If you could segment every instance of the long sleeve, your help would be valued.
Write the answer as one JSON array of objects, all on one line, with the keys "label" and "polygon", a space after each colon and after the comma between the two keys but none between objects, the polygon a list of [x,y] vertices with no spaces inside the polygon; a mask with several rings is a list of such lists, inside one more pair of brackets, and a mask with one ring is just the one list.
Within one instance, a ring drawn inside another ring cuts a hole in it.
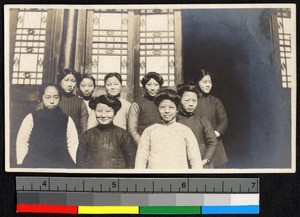
[{"label": "long sleeve", "polygon": [[138,169],[146,169],[147,167],[148,159],[150,148],[150,137],[148,132],[147,129],[143,132],[143,133],[139,141],[139,142],[136,155],[135,164],[135,168]]},{"label": "long sleeve", "polygon": [[215,130],[219,132],[222,136],[226,132],[228,125],[228,121],[226,111],[222,103],[219,99],[216,99],[216,119],[217,125]]},{"label": "long sleeve", "polygon": [[75,163],[76,163],[76,155],[78,147],[79,142],[78,139],[78,135],[75,124],[74,123],[71,117],[68,118],[67,133],[67,148],[70,155]]},{"label": "long sleeve", "polygon": [[88,112],[87,108],[83,100],[82,101],[81,109],[80,120],[80,129],[82,131],[77,133],[82,134],[87,130]]},{"label": "long sleeve", "polygon": [[192,169],[201,169],[203,168],[202,164],[202,160],[199,148],[198,143],[195,136],[191,130],[189,129],[188,129],[186,137],[186,143],[187,157]]},{"label": "long sleeve", "polygon": [[123,153],[123,154],[125,161],[126,168],[134,168],[136,153],[136,147],[132,138],[128,133],[126,130],[122,138],[121,145]]},{"label": "long sleeve", "polygon": [[137,103],[133,102],[130,107],[129,111],[128,122],[128,131],[129,133],[132,137],[136,145],[139,144],[140,136],[137,130],[138,128],[138,122],[140,111],[140,109]]},{"label": "long sleeve", "polygon": [[206,159],[212,160],[212,159],[214,156],[217,146],[218,142],[216,137],[212,126],[210,122],[205,118],[203,118],[204,136],[205,145],[206,149],[204,154],[203,157],[204,158],[208,158]]},{"label": "long sleeve", "polygon": [[80,137],[79,141],[79,145],[77,150],[77,154],[76,161],[77,167],[85,168],[84,167],[86,166],[86,162],[88,149],[88,143],[87,134],[85,133]]},{"label": "long sleeve", "polygon": [[98,125],[98,122],[96,118],[95,110],[92,109],[90,112],[88,119],[87,126],[87,130],[92,128]]},{"label": "long sleeve", "polygon": [[32,114],[28,114],[24,119],[21,125],[17,136],[16,143],[16,151],[17,163],[18,165],[22,164],[23,161],[28,152],[29,146],[29,141],[30,137],[33,127],[33,119]]}]

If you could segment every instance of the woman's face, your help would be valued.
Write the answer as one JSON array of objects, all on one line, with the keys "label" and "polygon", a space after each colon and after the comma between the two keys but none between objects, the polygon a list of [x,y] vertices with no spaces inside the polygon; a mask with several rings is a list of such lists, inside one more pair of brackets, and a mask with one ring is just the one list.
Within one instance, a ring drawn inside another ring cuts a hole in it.
[{"label": "woman's face", "polygon": [[197,94],[194,92],[187,91],[185,92],[184,93],[181,98],[181,107],[182,107],[184,111],[189,112],[194,112],[195,109],[197,105]]},{"label": "woman's face", "polygon": [[91,96],[95,88],[94,84],[92,80],[88,78],[84,78],[80,83],[80,89],[83,95],[86,96]]},{"label": "woman's face", "polygon": [[59,94],[59,92],[56,87],[50,86],[45,89],[42,99],[43,106],[49,109],[53,109],[57,107],[59,103],[60,99]]},{"label": "woman's face", "polygon": [[71,93],[74,89],[76,85],[76,79],[74,75],[72,74],[68,74],[61,80],[60,84],[63,90],[67,93]]},{"label": "woman's face", "polygon": [[150,96],[155,96],[158,92],[160,88],[160,86],[158,82],[152,78],[146,83],[145,88],[147,92]]},{"label": "woman's face", "polygon": [[170,100],[166,99],[167,100],[164,100],[159,104],[158,109],[160,116],[164,121],[168,123],[169,122],[173,120],[176,117],[177,113],[177,108],[175,104],[175,103]]},{"label": "woman's face", "polygon": [[117,96],[121,93],[122,87],[121,82],[114,76],[112,77],[111,77],[106,80],[105,87],[106,93],[112,96]]},{"label": "woman's face", "polygon": [[113,120],[115,115],[114,112],[113,108],[110,107],[105,104],[99,103],[98,103],[96,107],[95,112],[96,117],[99,124],[104,125],[110,124]]},{"label": "woman's face", "polygon": [[205,93],[209,93],[211,91],[212,85],[212,81],[210,76],[208,75],[204,76],[199,82],[199,86],[201,90]]}]

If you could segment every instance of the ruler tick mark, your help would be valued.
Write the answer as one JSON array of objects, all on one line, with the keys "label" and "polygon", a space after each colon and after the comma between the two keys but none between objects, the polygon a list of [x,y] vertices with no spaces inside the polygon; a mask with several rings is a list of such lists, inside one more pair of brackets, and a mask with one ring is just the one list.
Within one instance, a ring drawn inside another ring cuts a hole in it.
[{"label": "ruler tick mark", "polygon": [[224,181],[222,181],[222,192],[224,192]]},{"label": "ruler tick mark", "polygon": [[137,184],[135,184],[135,191],[137,191]]},{"label": "ruler tick mark", "polygon": [[198,187],[196,187],[196,192],[198,192]]},{"label": "ruler tick mark", "polygon": [[231,194],[233,191],[232,186],[231,188]]},{"label": "ruler tick mark", "polygon": [[100,184],[100,191],[102,191],[102,184]]},{"label": "ruler tick mark", "polygon": [[31,190],[33,190],[33,183],[31,183]]},{"label": "ruler tick mark", "polygon": [[205,193],[207,190],[207,186],[205,184]]},{"label": "ruler tick mark", "polygon": [[153,188],[152,192],[154,192],[154,180],[152,183],[152,190]]},{"label": "ruler tick mark", "polygon": [[241,183],[239,186],[239,191],[241,194]]},{"label": "ruler tick mark", "polygon": [[170,192],[172,192],[172,185],[170,183]]}]

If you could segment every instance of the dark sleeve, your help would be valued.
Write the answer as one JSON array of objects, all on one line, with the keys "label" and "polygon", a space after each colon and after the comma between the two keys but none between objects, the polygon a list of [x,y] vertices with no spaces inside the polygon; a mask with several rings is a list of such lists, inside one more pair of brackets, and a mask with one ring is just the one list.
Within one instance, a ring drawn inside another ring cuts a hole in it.
[{"label": "dark sleeve", "polygon": [[121,147],[123,154],[125,160],[126,168],[134,168],[135,159],[136,153],[136,147],[134,142],[132,138],[128,132],[124,130],[122,134],[121,141]]},{"label": "dark sleeve", "polygon": [[228,125],[228,121],[226,111],[222,103],[219,99],[216,99],[216,128],[215,130],[219,132],[222,135],[224,135],[227,129]]},{"label": "dark sleeve", "polygon": [[82,131],[78,133],[83,134],[87,129],[88,115],[88,111],[86,106],[83,100],[82,100],[80,117],[80,131]]},{"label": "dark sleeve", "polygon": [[77,151],[76,161],[77,167],[82,168],[86,167],[86,163],[88,148],[88,140],[87,133],[82,134],[84,135],[79,136],[79,145]]},{"label": "dark sleeve", "polygon": [[214,157],[218,142],[218,141],[214,132],[214,130],[211,124],[208,119],[204,118],[203,117],[201,121],[204,129],[203,131],[204,133],[204,140],[206,148],[205,152],[203,156],[203,158],[206,158],[210,160]]}]

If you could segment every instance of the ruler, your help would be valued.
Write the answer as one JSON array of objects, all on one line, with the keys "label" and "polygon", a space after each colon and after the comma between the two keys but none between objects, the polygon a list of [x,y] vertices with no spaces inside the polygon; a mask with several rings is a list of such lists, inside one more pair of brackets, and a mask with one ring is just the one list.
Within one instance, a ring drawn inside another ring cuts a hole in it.
[{"label": "ruler", "polygon": [[259,213],[259,178],[104,178],[72,177],[16,177],[17,209],[18,213],[34,212],[39,213],[57,213],[80,214],[189,214],[255,214]]}]

